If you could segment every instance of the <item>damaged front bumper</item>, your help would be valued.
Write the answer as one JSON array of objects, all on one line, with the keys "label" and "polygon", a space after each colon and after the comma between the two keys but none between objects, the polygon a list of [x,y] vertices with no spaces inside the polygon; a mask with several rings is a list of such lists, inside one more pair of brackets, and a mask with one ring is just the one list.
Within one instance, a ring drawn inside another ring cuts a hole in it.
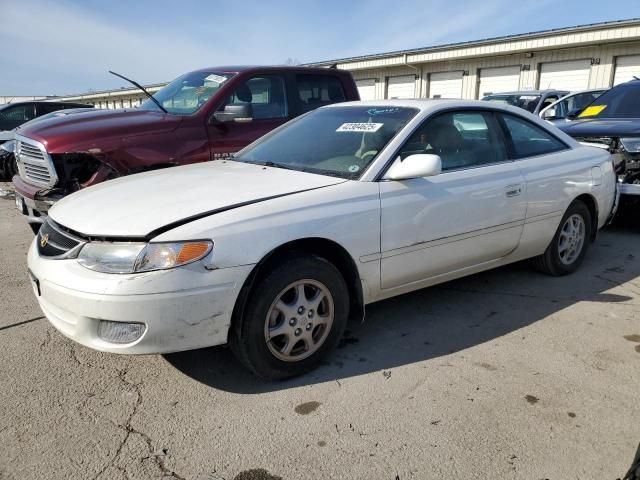
[{"label": "damaged front bumper", "polygon": [[42,195],[43,189],[39,187],[28,184],[17,175],[13,177],[12,181],[16,195],[16,206],[26,218],[29,223],[34,224],[41,224],[46,220],[48,210],[63,196],[59,195]]},{"label": "damaged front bumper", "polygon": [[236,299],[253,266],[249,265],[208,271],[198,262],[173,269],[133,274],[109,274],[96,272],[85,268],[74,259],[49,259],[41,257],[35,244],[37,237],[32,244],[28,254],[29,271],[34,293],[44,314],[52,325],[65,336],[87,347],[101,351],[125,354],[146,354],[167,353],[225,344]]}]

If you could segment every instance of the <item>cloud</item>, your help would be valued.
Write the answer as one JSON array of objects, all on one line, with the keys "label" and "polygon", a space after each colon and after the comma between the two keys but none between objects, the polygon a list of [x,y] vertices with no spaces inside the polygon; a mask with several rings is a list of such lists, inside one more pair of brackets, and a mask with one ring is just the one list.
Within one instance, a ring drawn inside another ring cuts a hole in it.
[{"label": "cloud", "polygon": [[[95,89],[117,88],[126,84],[106,72],[111,69],[144,83],[167,81],[193,68],[230,64],[267,64],[282,63],[289,57],[309,62],[391,51],[549,28],[567,17],[558,14],[549,19],[549,8],[574,10],[579,0],[567,2],[559,6],[549,0],[514,3],[510,0],[400,0],[391,3],[387,0],[297,0],[245,0],[238,2],[200,0],[163,0],[92,2],[73,3],[69,0],[0,0],[3,20],[0,30],[0,95],[70,94]],[[603,19],[597,7],[588,20]],[[576,10],[582,16],[585,8]]]}]

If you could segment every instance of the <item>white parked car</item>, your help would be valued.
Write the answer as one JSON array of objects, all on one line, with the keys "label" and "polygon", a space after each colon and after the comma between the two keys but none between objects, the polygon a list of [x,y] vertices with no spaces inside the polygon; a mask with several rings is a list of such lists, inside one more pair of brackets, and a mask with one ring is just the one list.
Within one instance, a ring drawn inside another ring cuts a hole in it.
[{"label": "white parked car", "polygon": [[575,119],[576,115],[591,103],[608,89],[593,89],[584,91],[574,92],[567,95],[552,103],[540,111],[539,116],[550,123],[563,123]]},{"label": "white parked car", "polygon": [[613,209],[616,179],[608,152],[581,145],[542,120],[518,108],[478,101],[397,100],[345,103],[321,108],[282,126],[241,151],[235,159],[172,168],[117,179],[78,192],[58,202],[30,248],[28,262],[34,288],[42,310],[53,325],[71,339],[97,350],[120,353],[162,353],[230,343],[238,358],[255,373],[266,378],[282,378],[310,371],[339,340],[349,317],[362,317],[365,304],[531,257],[539,268],[555,276],[573,272],[583,260],[588,246]]}]

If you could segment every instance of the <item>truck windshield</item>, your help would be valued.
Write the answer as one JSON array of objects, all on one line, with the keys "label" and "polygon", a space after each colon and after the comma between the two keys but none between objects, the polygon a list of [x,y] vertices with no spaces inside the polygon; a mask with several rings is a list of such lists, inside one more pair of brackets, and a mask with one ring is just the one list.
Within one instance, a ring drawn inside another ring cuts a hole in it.
[{"label": "truck windshield", "polygon": [[[181,115],[189,115],[195,112],[211,98],[222,85],[236,74],[230,73],[224,73],[209,71],[207,72],[194,72],[188,73],[176,79],[161,89],[153,95],[170,114]],[[152,100],[148,99],[138,108],[149,110],[160,110]]]},{"label": "truck windshield", "polygon": [[340,106],[321,108],[303,116],[257,141],[239,153],[234,160],[238,161],[350,179],[358,179],[366,169],[391,140],[417,113],[418,109],[400,107]]}]

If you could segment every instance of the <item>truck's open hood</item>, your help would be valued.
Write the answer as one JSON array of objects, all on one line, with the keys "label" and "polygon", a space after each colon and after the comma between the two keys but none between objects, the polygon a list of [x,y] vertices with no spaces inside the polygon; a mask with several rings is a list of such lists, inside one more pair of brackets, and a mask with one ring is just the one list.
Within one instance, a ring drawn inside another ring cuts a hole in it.
[{"label": "truck's open hood", "polygon": [[51,219],[65,227],[91,237],[148,237],[151,233],[185,220],[196,218],[219,211],[298,192],[338,184],[346,180],[326,176],[230,161],[210,162],[170,168],[123,177],[81,190],[59,201],[49,212]]},{"label": "truck's open hood", "polygon": [[570,136],[575,137],[604,136],[602,137],[640,136],[640,119],[601,119],[593,118],[573,121],[564,123],[556,123],[555,125]]},{"label": "truck's open hood", "polygon": [[101,139],[124,138],[132,135],[169,132],[178,127],[182,120],[180,116],[171,115],[160,112],[137,109],[105,110],[95,110],[72,115],[62,116],[40,121],[29,122],[18,128],[16,133],[38,141],[44,144],[49,153],[63,153],[89,150],[93,148],[101,148],[97,141]]}]

